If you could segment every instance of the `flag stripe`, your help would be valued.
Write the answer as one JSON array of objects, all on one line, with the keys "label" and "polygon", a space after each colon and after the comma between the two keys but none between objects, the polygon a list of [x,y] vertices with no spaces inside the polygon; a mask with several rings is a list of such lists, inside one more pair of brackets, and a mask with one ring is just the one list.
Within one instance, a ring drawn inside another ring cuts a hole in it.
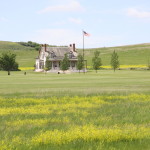
[{"label": "flag stripe", "polygon": [[84,36],[90,36],[90,34],[86,33],[88,32],[83,31]]}]

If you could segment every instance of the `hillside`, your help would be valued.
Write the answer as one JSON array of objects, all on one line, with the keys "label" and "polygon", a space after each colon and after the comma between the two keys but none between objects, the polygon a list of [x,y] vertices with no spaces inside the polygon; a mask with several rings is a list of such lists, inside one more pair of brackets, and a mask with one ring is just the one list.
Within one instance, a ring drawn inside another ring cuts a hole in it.
[{"label": "hillside", "polygon": [[[116,47],[107,47],[109,48],[103,47],[105,48],[88,49],[85,50],[85,57],[88,61],[88,65],[92,64],[91,63],[92,57],[95,50],[96,50],[100,51],[102,60],[102,64],[105,65],[110,65],[110,63],[111,55],[114,50],[118,53],[121,66],[122,65],[143,65],[148,63],[148,59],[150,59],[150,43],[146,44],[144,44],[132,45]],[[79,50],[80,52],[83,50]]]},{"label": "hillside", "polygon": [[22,46],[21,44],[14,42],[4,41],[0,41],[0,51],[15,50],[13,51],[18,50],[34,50],[34,49],[30,47]]},{"label": "hillside", "polygon": [[35,59],[38,53],[39,52],[34,49],[35,48],[29,47],[27,47],[15,42],[1,41],[0,42],[0,53],[8,51],[12,51],[17,55],[16,59],[17,57],[17,62],[18,62],[20,67],[33,67],[35,62]]},{"label": "hillside", "polygon": [[[93,56],[94,51],[96,50],[100,51],[103,65],[110,65],[110,61],[111,55],[114,50],[118,53],[121,66],[122,65],[143,65],[148,63],[148,59],[150,59],[150,43],[145,43],[147,44],[130,45],[126,46],[112,47],[97,48],[89,49],[85,49],[85,59],[87,59],[88,65],[89,66],[91,65],[91,61]],[[0,41],[0,53],[4,52],[5,51],[13,51],[17,56],[17,60],[19,64],[20,67],[33,67],[34,63],[35,63],[35,59],[38,55],[38,51],[37,51],[33,48],[24,46],[17,43],[13,42]],[[82,49],[78,49],[78,53],[82,53]]]}]

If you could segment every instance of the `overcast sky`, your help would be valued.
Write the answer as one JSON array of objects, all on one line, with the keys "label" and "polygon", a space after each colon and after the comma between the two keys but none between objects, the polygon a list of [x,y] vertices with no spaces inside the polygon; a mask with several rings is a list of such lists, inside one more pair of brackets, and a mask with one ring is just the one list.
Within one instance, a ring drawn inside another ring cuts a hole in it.
[{"label": "overcast sky", "polygon": [[85,37],[85,48],[92,48],[101,47],[116,46],[150,42],[150,0],[0,0],[0,41],[12,41],[16,42],[23,41],[31,41],[56,45],[68,45],[71,43],[76,43],[76,47],[81,48],[83,43],[82,30],[84,30],[91,35],[89,37]]}]

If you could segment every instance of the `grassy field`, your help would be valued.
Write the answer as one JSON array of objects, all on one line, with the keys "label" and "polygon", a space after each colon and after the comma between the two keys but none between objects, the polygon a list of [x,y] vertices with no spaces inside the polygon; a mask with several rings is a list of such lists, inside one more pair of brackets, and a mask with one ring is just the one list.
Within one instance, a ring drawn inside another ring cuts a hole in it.
[{"label": "grassy field", "polygon": [[115,50],[117,53],[119,57],[120,63],[122,65],[141,65],[146,64],[148,63],[148,59],[150,59],[150,44],[142,44],[140,45],[127,46],[117,47],[100,48],[94,49],[86,49],[85,52],[85,57],[88,61],[88,65],[91,65],[92,63],[92,59],[94,51],[96,50],[100,51],[101,55],[102,63],[104,65],[110,65],[110,61],[112,52]]},{"label": "grassy field", "polygon": [[12,71],[11,76],[7,76],[7,72],[0,72],[0,84],[1,82],[0,91],[0,95],[3,96],[9,97],[14,96],[32,96],[36,97],[57,96],[64,96],[68,95],[69,96],[87,96],[103,94],[121,94],[140,93],[144,93],[148,94],[150,90],[150,80],[149,75],[150,77],[150,70],[142,71],[121,70],[117,70],[115,73],[111,70],[100,70],[97,74],[93,71],[89,72],[85,74],[81,73],[69,74],[54,74],[36,73],[32,71],[27,72],[27,75],[25,76],[23,71],[19,72],[13,72]]},{"label": "grassy field", "polygon": [[100,70],[97,74],[92,71],[85,74],[53,74],[35,73],[31,71],[24,75],[23,72],[12,72],[9,77],[6,72],[0,72],[0,96],[1,94],[0,104],[0,149],[30,149],[35,150],[39,149],[49,150],[47,149],[60,150],[79,150],[77,149],[86,150],[123,150],[146,150],[150,149],[149,143],[150,141],[150,129],[149,125],[150,121],[150,94],[150,84],[149,71],[118,70],[115,74],[112,70]]},{"label": "grassy field", "polygon": [[0,98],[0,120],[1,118],[0,127],[0,149],[6,150],[13,149],[26,150],[30,149],[35,150],[71,150],[120,150],[150,150],[150,132],[149,121],[150,105],[150,95],[130,94],[132,95],[120,96],[94,96],[88,97],[64,97],[56,98],[58,97],[40,98]]},{"label": "grassy field", "polygon": [[[53,150],[150,150],[150,96],[150,71],[145,69],[146,70],[117,70],[115,73],[111,70],[99,70],[97,74],[92,70],[90,70],[86,73],[63,74],[37,73],[25,69],[33,67],[38,52],[31,48],[22,46],[17,43],[7,42],[0,42],[0,53],[6,51],[12,51],[17,54],[17,60],[22,68],[28,73],[24,76],[24,71],[12,72],[9,77],[6,72],[0,70],[0,150]],[[110,48],[102,48],[98,49],[101,53],[103,65],[109,66],[111,54],[115,48],[119,55],[120,61],[124,68],[129,66],[140,67],[145,67],[150,55],[150,44],[141,44],[143,45],[138,45]],[[91,66],[91,60],[93,53],[96,49],[86,49],[85,54],[88,61],[88,66]],[[77,51],[82,52],[82,50]]]}]

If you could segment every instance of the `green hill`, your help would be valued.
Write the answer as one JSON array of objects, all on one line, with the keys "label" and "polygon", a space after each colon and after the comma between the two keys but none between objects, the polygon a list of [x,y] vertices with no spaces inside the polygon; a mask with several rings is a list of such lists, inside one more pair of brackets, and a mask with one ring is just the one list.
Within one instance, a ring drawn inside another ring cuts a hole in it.
[{"label": "green hill", "polygon": [[[122,65],[144,65],[148,63],[148,59],[150,59],[150,43],[146,43],[148,44],[142,44],[125,46],[115,47],[110,47],[87,49],[85,49],[85,59],[87,59],[88,65],[89,66],[91,66],[91,62],[93,55],[94,51],[96,50],[100,51],[103,65],[110,65],[110,61],[111,55],[114,50],[118,53],[121,66]],[[7,51],[13,51],[17,56],[17,62],[18,62],[20,67],[33,67],[34,63],[35,63],[35,59],[38,55],[38,51],[31,47],[24,46],[18,43],[14,42],[0,41],[0,53]],[[78,49],[78,53],[82,53],[82,49]]]},{"label": "green hill", "polygon": [[14,42],[0,41],[0,53],[9,51],[13,51],[17,56],[16,59],[17,57],[17,62],[18,62],[20,67],[33,67],[35,62],[35,58],[36,58],[38,54],[38,50],[37,52],[34,48],[21,45],[21,44]]},{"label": "green hill", "polygon": [[[114,50],[118,53],[121,66],[122,65],[143,65],[148,63],[148,59],[150,59],[150,43],[146,44],[132,45],[127,46],[113,47],[107,47],[109,48],[103,47],[105,48],[88,49],[85,50],[85,57],[88,61],[88,65],[91,65],[91,63],[94,51],[96,50],[100,51],[101,55],[102,63],[104,65],[110,65],[110,63],[111,55]],[[80,49],[79,51],[81,51]]]}]

